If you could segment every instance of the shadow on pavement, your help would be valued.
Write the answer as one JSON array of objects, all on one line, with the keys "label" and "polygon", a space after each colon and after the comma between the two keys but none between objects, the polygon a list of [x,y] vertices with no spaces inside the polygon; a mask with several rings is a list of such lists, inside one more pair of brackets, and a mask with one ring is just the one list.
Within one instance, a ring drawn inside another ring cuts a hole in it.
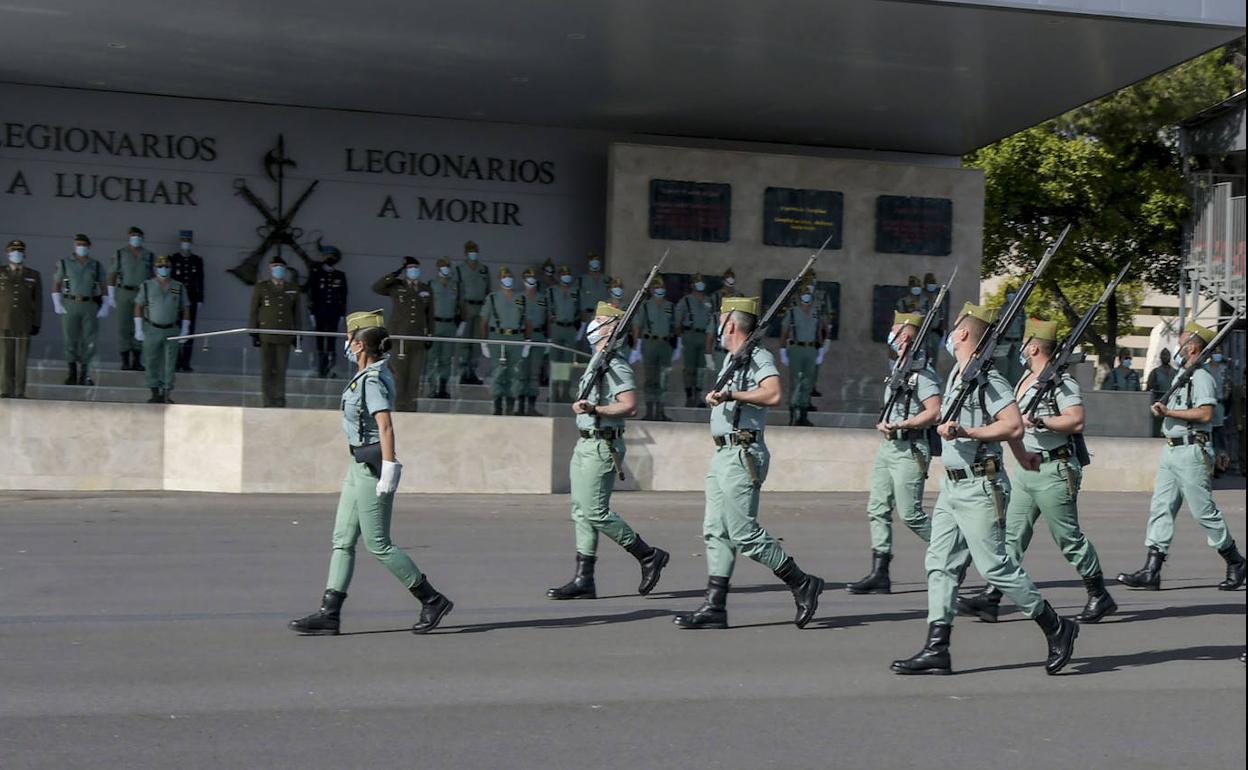
[{"label": "shadow on pavement", "polygon": [[1121,610],[1113,615],[1107,617],[1101,624],[1133,622],[1169,618],[1196,617],[1212,615],[1230,615],[1243,614],[1246,608],[1244,603],[1226,603],[1228,604],[1196,605],[1175,607],[1153,608],[1125,612]]},{"label": "shadow on pavement", "polygon": [[[764,593],[786,591],[790,590],[782,583],[742,586],[731,586],[729,592],[729,603],[733,594]],[[682,598],[703,598],[707,589],[700,588],[695,590],[656,592],[651,594],[646,598],[655,599]],[[827,583],[825,591],[837,586],[843,586],[843,584]]]},{"label": "shadow on pavement", "polygon": [[[1167,650],[1158,650],[1140,653],[1073,660],[1070,665],[1074,673],[1083,674],[1113,672],[1125,667],[1132,667],[1179,661],[1226,661],[1237,660],[1244,650],[1244,645],[1206,645]],[[1235,672],[1235,676],[1242,676],[1242,667]]]},{"label": "shadow on pavement", "polygon": [[446,626],[441,629],[441,633],[475,633],[516,628],[557,628],[576,627],[631,622],[674,615],[673,611],[652,609],[654,610],[640,610],[619,614],[605,614],[558,618],[548,618],[475,624],[462,626]]}]

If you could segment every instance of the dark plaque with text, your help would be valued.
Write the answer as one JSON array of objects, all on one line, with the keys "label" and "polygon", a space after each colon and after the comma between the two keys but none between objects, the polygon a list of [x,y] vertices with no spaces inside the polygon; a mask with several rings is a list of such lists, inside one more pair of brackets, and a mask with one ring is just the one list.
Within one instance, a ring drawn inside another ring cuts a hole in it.
[{"label": "dark plaque with text", "polygon": [[952,201],[948,199],[915,197],[879,196],[877,202],[876,252],[940,256],[951,254],[952,234]]},{"label": "dark plaque with text", "polygon": [[725,184],[653,179],[650,183],[650,238],[655,239],[727,242],[730,238],[731,185]]},{"label": "dark plaque with text", "polygon": [[832,191],[769,187],[765,190],[763,236],[764,244],[787,247],[800,247],[817,249],[831,236],[827,249],[834,250],[841,248],[843,219],[843,193]]}]

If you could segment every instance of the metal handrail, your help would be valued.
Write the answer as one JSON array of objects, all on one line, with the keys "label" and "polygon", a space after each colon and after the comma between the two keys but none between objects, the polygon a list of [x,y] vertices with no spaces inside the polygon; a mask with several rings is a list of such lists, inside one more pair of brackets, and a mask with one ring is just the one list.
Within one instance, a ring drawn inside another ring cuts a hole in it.
[{"label": "metal handrail", "polygon": [[[457,344],[477,344],[536,347],[565,352],[586,359],[592,358],[589,353],[546,341],[506,340],[416,335],[398,335],[390,334],[391,340],[429,342],[453,342]],[[328,332],[276,329],[238,328],[168,337],[168,341],[177,342],[201,339],[205,340],[202,350],[208,350],[207,339],[217,337],[244,334],[255,335],[262,334],[266,335],[295,336],[297,349],[299,345],[298,337],[326,337],[347,338],[346,332]]]}]

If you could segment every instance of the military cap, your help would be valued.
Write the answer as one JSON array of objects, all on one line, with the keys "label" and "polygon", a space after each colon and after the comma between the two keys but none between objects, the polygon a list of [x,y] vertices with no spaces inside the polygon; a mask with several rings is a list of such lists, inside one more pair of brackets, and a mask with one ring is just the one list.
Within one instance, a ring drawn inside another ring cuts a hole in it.
[{"label": "military cap", "polygon": [[74,236],[74,241],[79,241],[84,243],[91,246],[91,241],[87,234],[79,233]]},{"label": "military cap", "polygon": [[370,311],[357,311],[346,316],[346,329],[348,334],[363,329],[384,326],[384,313],[382,309]]},{"label": "military cap", "polygon": [[464,243],[464,252],[474,252],[479,250],[477,245],[474,241],[470,240]]},{"label": "military cap", "polygon": [[586,255],[588,259],[597,258],[600,256],[596,251],[591,249],[587,251]]},{"label": "military cap", "polygon": [[649,288],[654,289],[660,288],[664,288],[665,284],[664,280],[662,276],[656,275],[654,279],[652,280]]},{"label": "military cap", "polygon": [[1129,350],[1125,348],[1118,349],[1117,357],[1121,359],[1131,357],[1131,354]]},{"label": "military cap", "polygon": [[18,239],[14,239],[9,242],[6,248],[8,250],[20,250],[24,251],[26,248],[24,241]]},{"label": "military cap", "polygon": [[968,316],[973,317],[985,323],[992,323],[995,319],[998,311],[972,303],[968,301],[964,305],[957,317],[958,322]]},{"label": "military cap", "polygon": [[167,265],[171,265],[171,260],[169,255],[162,254],[155,257],[154,262],[154,266]]},{"label": "military cap", "polygon": [[184,241],[193,241],[193,231],[188,229],[179,230],[179,240]]},{"label": "military cap", "polygon": [[537,273],[537,268],[530,266],[525,269],[523,273],[523,277],[536,277]]},{"label": "military cap", "polygon": [[330,245],[321,245],[319,248],[320,253],[326,255],[341,256],[341,251],[337,247]]},{"label": "military cap", "polygon": [[735,279],[735,271],[730,267],[724,271],[722,277],[725,278],[731,277]]},{"label": "military cap", "polygon": [[624,311],[604,301],[598,301],[595,311],[595,316],[612,317],[623,317]]},{"label": "military cap", "polygon": [[561,265],[558,269],[558,273],[561,275],[571,275],[572,273],[571,268],[567,265]]},{"label": "military cap", "polygon": [[439,257],[436,263],[437,267],[449,267],[451,263],[447,257]]},{"label": "military cap", "polygon": [[411,265],[420,265],[419,260],[411,256],[404,256],[404,267]]},{"label": "military cap", "polygon": [[285,261],[281,256],[275,255],[270,262],[271,265],[288,265]]},{"label": "military cap", "polygon": [[937,284],[938,282],[933,272],[927,272],[924,277],[924,285],[930,285]]},{"label": "military cap", "polygon": [[136,235],[143,236],[144,234],[143,230],[136,226],[131,226],[128,231],[128,235]]},{"label": "military cap", "polygon": [[624,283],[620,277],[616,276],[609,279],[609,288],[624,288]]},{"label": "military cap", "polygon": [[920,287],[921,283],[919,277],[915,275],[910,275],[908,281],[908,286],[913,288],[914,287]]},{"label": "military cap", "polygon": [[505,277],[511,276],[512,272],[509,267],[503,266],[499,268],[498,274],[500,278]]},{"label": "military cap", "polygon": [[894,325],[907,325],[914,326],[916,329],[922,326],[923,317],[916,313],[895,312],[894,317]]},{"label": "military cap", "polygon": [[1048,341],[1056,341],[1057,337],[1057,323],[1048,321],[1037,318],[1028,318],[1025,325],[1024,338],[1031,338]]},{"label": "military cap", "polygon": [[759,316],[759,311],[760,301],[758,297],[725,297],[721,303],[720,313],[726,313],[735,311],[746,313],[755,316]]},{"label": "military cap", "polygon": [[1191,320],[1182,330],[1186,333],[1192,333],[1197,335],[1206,345],[1210,343],[1216,335],[1215,331],[1200,325]]}]

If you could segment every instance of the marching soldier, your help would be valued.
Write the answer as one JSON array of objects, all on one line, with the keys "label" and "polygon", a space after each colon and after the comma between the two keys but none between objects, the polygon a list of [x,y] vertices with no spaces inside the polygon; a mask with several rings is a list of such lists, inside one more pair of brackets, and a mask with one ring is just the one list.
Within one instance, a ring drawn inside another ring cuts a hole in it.
[{"label": "marching soldier", "polygon": [[620,322],[623,312],[606,302],[600,302],[586,332],[594,355],[579,383],[578,393],[589,384],[601,357],[609,357],[609,368],[585,400],[577,400],[572,407],[580,437],[575,447],[570,465],[572,516],[575,531],[576,571],[571,582],[547,591],[547,598],[559,600],[596,598],[595,568],[599,533],[604,534],[622,547],[640,563],[641,577],[638,593],[645,596],[653,590],[670,558],[669,552],[649,545],[609,506],[616,475],[622,467],[625,451],[624,432],[626,419],[636,414],[636,388],[633,372],[616,350],[606,350],[613,324]]},{"label": "marching soldier", "polygon": [[[499,288],[487,296],[481,307],[479,317],[480,336],[493,340],[507,340],[511,341],[530,340],[532,332],[527,319],[527,303],[524,295],[514,290],[514,278],[509,268],[501,267],[499,271]],[[520,391],[519,368],[521,360],[530,354],[529,346],[507,345],[490,346],[482,342],[479,349],[484,357],[493,359],[494,365],[490,386],[491,395],[494,401],[494,415],[502,415],[504,399],[506,403],[506,414],[510,415],[514,413],[515,400]]]},{"label": "marching soldier", "polygon": [[[543,343],[547,340],[546,331],[549,324],[549,311],[546,292],[540,286],[537,270],[531,267],[526,269],[523,276],[526,316],[530,331],[530,337],[534,343]],[[520,361],[520,386],[518,398],[517,415],[540,416],[536,409],[536,402],[540,387],[540,376],[545,364],[545,347],[535,347]]]},{"label": "marching soldier", "polygon": [[[891,669],[898,674],[952,674],[949,650],[951,626],[955,616],[958,585],[970,559],[991,585],[998,587],[1041,627],[1047,642],[1046,673],[1055,674],[1069,662],[1079,630],[1077,622],[1059,617],[1017,561],[1007,552],[1001,530],[1010,488],[1002,460],[1001,441],[1017,442],[1023,434],[1023,422],[1008,381],[991,367],[954,418],[938,428],[943,441],[942,460],[946,474],[932,515],[930,541],[925,560],[928,574],[929,628],[924,648],[911,658],[894,661]],[[945,398],[955,397],[961,368],[969,362],[979,341],[994,318],[995,312],[967,301],[954,323],[945,345],[958,362],[945,385]]]},{"label": "marching soldier", "polygon": [[[108,303],[113,307],[127,309],[133,306],[136,294],[141,283],[153,276],[154,254],[143,246],[145,234],[139,227],[131,227],[128,232],[128,245],[115,251],[108,277]],[[119,348],[122,370],[143,371],[143,366],[140,362],[141,347],[134,335],[134,327],[127,318],[127,313],[122,311],[119,315],[118,329],[119,333]]]},{"label": "marching soldier", "polygon": [[678,347],[683,349],[683,382],[686,396],[685,407],[696,407],[704,403],[700,397],[706,355],[708,350],[705,330],[715,315],[713,306],[706,294],[706,284],[702,274],[694,274],[692,284],[692,292],[686,295],[678,302],[675,315],[676,327],[679,331]]},{"label": "marching soldier", "polygon": [[[575,347],[581,336],[579,330],[582,326],[581,313],[582,301],[571,270],[566,264],[558,268],[558,284],[546,290],[546,299],[549,322],[548,337],[552,343],[569,348]],[[569,394],[570,383],[566,379],[557,381],[552,378],[553,400],[563,402],[572,400]],[[560,350],[553,350],[550,356],[551,361],[557,363],[570,363],[573,359],[570,353]]]},{"label": "marching soldier", "polygon": [[163,255],[155,259],[156,277],[143,281],[133,303],[133,326],[135,338],[142,343],[143,360],[146,371],[146,383],[152,393],[147,403],[173,403],[170,396],[174,383],[178,346],[168,341],[171,336],[190,334],[189,307],[189,294],[181,283],[171,278],[172,268],[170,256]]},{"label": "marching soldier", "polygon": [[[460,315],[465,319],[474,319],[480,316],[485,298],[490,289],[491,281],[489,268],[480,262],[477,243],[468,240],[464,245],[465,261],[455,266],[455,280],[458,285],[463,308]],[[477,345],[462,344],[460,364],[461,368],[460,383],[467,385],[479,385],[483,384],[476,371],[479,355]],[[460,337],[470,336],[469,324],[465,323],[460,327]]]},{"label": "marching soldier", "polygon": [[73,256],[59,260],[54,276],[52,297],[55,314],[62,316],[65,356],[69,367],[65,385],[95,385],[89,374],[93,363],[96,346],[99,320],[107,317],[111,304],[105,292],[104,270],[98,261],[90,257],[91,241],[87,235],[80,233],[75,235]]},{"label": "marching soldier", "polygon": [[27,363],[30,337],[37,335],[40,329],[42,308],[41,272],[26,265],[26,246],[23,241],[14,239],[6,247],[8,264],[0,269],[0,398],[25,398]]},{"label": "marching soldier", "polygon": [[[182,284],[187,294],[189,302],[189,333],[195,334],[198,314],[205,299],[205,279],[203,259],[193,251],[193,230],[179,230],[179,252],[170,255],[172,278]],[[180,343],[176,368],[177,372],[193,372],[190,364],[194,346],[193,340]]]},{"label": "marching soldier", "polygon": [[[340,321],[346,314],[348,291],[347,274],[335,268],[341,257],[341,251],[336,247],[324,244],[320,247],[321,261],[319,267],[310,274],[305,287],[308,294],[310,312],[315,332],[336,332]],[[339,343],[337,338],[317,336],[316,347],[318,354],[318,377],[332,377],[335,364],[335,350]],[[400,392],[399,409],[403,411],[406,405]]]},{"label": "marching soldier", "polygon": [[[1118,608],[1106,589],[1102,570],[1096,550],[1081,530],[1078,519],[1077,498],[1083,475],[1073,437],[1083,430],[1085,418],[1080,386],[1070,374],[1063,374],[1061,383],[1037,408],[1035,420],[1023,416],[1025,429],[1017,474],[1014,480],[1005,521],[1006,552],[1020,564],[1032,538],[1037,517],[1043,516],[1059,549],[1081,576],[1088,593],[1087,605],[1074,619],[1081,623],[1095,623]],[[1022,351],[1029,368],[1015,390],[1020,410],[1026,416],[1038,394],[1036,379],[1048,364],[1056,346],[1056,324],[1033,318],[1026,321]],[[1002,593],[990,585],[982,594],[958,599],[959,613],[978,617],[988,622],[996,622]]]},{"label": "marching soldier", "polygon": [[[1187,502],[1191,514],[1204,529],[1208,545],[1217,550],[1226,563],[1226,579],[1218,585],[1219,590],[1234,590],[1245,584],[1245,560],[1238,549],[1221,512],[1212,499],[1213,453],[1211,443],[1211,425],[1217,400],[1216,387],[1212,374],[1203,365],[1164,403],[1153,403],[1152,414],[1162,417],[1165,442],[1155,482],[1146,535],[1147,556],[1145,566],[1136,572],[1119,574],[1117,580],[1131,588],[1159,590],[1161,566],[1166,559],[1173,538],[1175,517],[1183,501]],[[1214,331],[1190,321],[1182,332],[1174,359],[1180,367],[1196,358],[1215,335]]]},{"label": "marching soldier", "polygon": [[[429,336],[434,322],[434,309],[433,290],[430,284],[420,281],[421,269],[418,259],[408,256],[400,268],[381,277],[371,286],[374,292],[392,299],[390,332],[400,336]],[[397,340],[398,356],[391,356],[390,366],[396,376],[395,405],[397,411],[417,411],[426,354],[429,344],[423,341]]]},{"label": "marching soldier", "polygon": [[[459,284],[454,279],[450,262],[445,256],[437,260],[437,275],[430,285],[433,301],[434,336],[449,340],[455,338],[457,326],[462,322],[462,307]],[[447,387],[455,362],[456,343],[448,341],[438,341],[432,345],[429,377],[431,385],[437,387],[432,398],[445,399],[450,397]]]},{"label": "marching soldier", "polygon": [[[1171,364],[1171,354],[1169,348],[1162,348],[1159,354],[1160,364],[1149,373],[1146,386],[1151,393],[1153,402],[1159,402],[1168,390],[1176,373]],[[1153,437],[1162,437],[1161,431],[1163,418],[1153,413],[1152,417],[1153,425],[1152,433]]]},{"label": "marching soldier", "polygon": [[[708,357],[703,357],[708,369],[716,372],[721,369],[725,356],[722,348],[719,343],[719,329],[718,314],[713,313],[712,318],[706,329]],[[725,270],[721,278],[721,287],[711,294],[712,308],[720,308],[724,299],[743,296],[737,287],[735,273],[731,267]]]},{"label": "marching soldier", "polygon": [[[907,374],[891,410],[875,428],[883,435],[872,470],[867,510],[872,546],[872,571],[859,581],[847,585],[846,590],[852,594],[891,594],[892,520],[894,507],[905,525],[926,543],[930,541],[930,522],[923,508],[923,492],[931,457],[927,428],[939,422],[941,405],[941,386],[931,359],[925,359],[920,368]],[[890,351],[900,357],[910,346],[921,345],[916,336],[924,318],[914,314],[896,312],[888,340]],[[891,395],[886,387],[885,400]]]},{"label": "marching soldier", "polygon": [[[280,256],[274,256],[269,267],[270,279],[256,282],[251,296],[249,328],[284,330],[301,330],[301,292],[297,284],[287,280],[287,265]],[[291,349],[298,339],[292,335],[266,334],[252,334],[253,345],[261,348],[261,371],[263,406],[268,407],[284,408],[286,404],[286,373]]]},{"label": "marching soldier", "polygon": [[577,292],[581,305],[582,321],[587,324],[592,317],[598,302],[606,300],[609,295],[609,288],[608,279],[603,270],[603,260],[595,251],[591,250],[587,254],[587,261],[588,273],[580,277],[577,283]]},{"label": "marching soldier", "polygon": [[[1009,328],[1003,330],[1000,336],[998,346],[995,352],[997,370],[1004,376],[1011,385],[1016,384],[1023,375],[1024,367],[1020,362],[1021,348],[1024,334],[1025,314],[1020,312],[1012,321]],[[1013,301],[1017,292],[1016,288],[1007,289],[1005,302],[1006,306]]]},{"label": "marching soldier", "polygon": [[1140,392],[1140,374],[1132,368],[1133,360],[1129,350],[1124,348],[1118,351],[1118,365],[1105,378],[1102,382],[1102,390],[1113,391]]},{"label": "marching soldier", "polygon": [[[677,615],[673,621],[680,628],[727,628],[726,598],[738,551],[772,570],[792,591],[796,607],[795,625],[802,629],[814,616],[825,581],[802,571],[777,539],[758,523],[759,495],[768,471],[770,455],[764,439],[768,407],[778,404],[782,396],[779,374],[772,354],[760,345],[751,350],[751,364],[738,372],[725,390],[707,393],[705,399],[712,408],[710,426],[715,449],[705,481],[705,512],[703,533],[708,574],[708,585],[704,604],[693,612]],[[759,320],[759,298],[727,298],[720,307],[721,343],[730,354],[741,348]]]},{"label": "marching soldier", "polygon": [[781,362],[790,369],[789,425],[811,427],[812,423],[808,419],[811,395],[815,382],[817,350],[824,341],[824,323],[814,304],[814,284],[807,284],[800,289],[798,303],[789,307],[785,312],[781,328],[780,351]]},{"label": "marching soldier", "polygon": [[666,298],[666,289],[662,276],[656,276],[650,287],[650,298],[642,303],[636,314],[633,329],[635,346],[629,357],[630,365],[642,361],[644,373],[644,397],[646,404],[645,420],[670,421],[664,410],[668,371],[676,355],[673,350],[673,305]]}]

